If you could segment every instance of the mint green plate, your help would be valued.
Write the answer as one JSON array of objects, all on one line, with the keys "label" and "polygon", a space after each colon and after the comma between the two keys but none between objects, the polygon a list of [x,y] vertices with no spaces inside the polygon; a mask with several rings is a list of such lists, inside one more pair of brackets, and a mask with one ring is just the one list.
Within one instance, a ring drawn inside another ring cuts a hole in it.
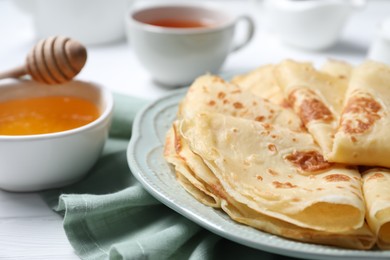
[{"label": "mint green plate", "polygon": [[174,90],[171,94],[152,103],[138,114],[133,125],[133,135],[129,144],[127,152],[128,163],[133,174],[154,197],[177,212],[207,229],[223,237],[244,245],[261,250],[292,257],[325,260],[348,259],[352,260],[359,259],[390,259],[390,251],[381,251],[377,250],[365,251],[344,249],[328,246],[317,245],[289,240],[257,230],[248,226],[242,225],[232,220],[223,212],[201,204],[183,189],[177,182],[173,171],[163,158],[163,145],[165,141],[165,136],[176,115],[178,104],[185,94],[187,89]]}]

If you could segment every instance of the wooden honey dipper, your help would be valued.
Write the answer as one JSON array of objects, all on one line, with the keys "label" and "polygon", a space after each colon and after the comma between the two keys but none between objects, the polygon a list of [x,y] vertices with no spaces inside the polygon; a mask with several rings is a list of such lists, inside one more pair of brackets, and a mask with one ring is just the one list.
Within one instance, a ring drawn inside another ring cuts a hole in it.
[{"label": "wooden honey dipper", "polygon": [[36,81],[48,84],[58,84],[68,82],[79,73],[85,64],[87,57],[87,52],[85,47],[78,42],[72,39],[59,36],[54,37],[50,37],[41,41],[35,46],[31,50],[27,56],[25,65],[17,67],[13,69],[0,74],[0,79],[7,78],[17,78],[22,76],[28,74]]}]

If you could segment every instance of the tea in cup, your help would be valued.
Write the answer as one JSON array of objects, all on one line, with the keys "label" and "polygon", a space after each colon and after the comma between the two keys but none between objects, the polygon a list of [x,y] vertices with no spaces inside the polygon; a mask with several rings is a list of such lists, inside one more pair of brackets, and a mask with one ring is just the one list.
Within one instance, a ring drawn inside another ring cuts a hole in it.
[{"label": "tea in cup", "polygon": [[[173,87],[186,85],[190,83],[198,76],[208,72],[217,73],[223,64],[229,53],[240,49],[249,43],[253,35],[255,26],[253,20],[247,16],[236,16],[220,9],[204,5],[173,4],[148,7],[132,11],[127,17],[127,34],[130,45],[140,62],[151,74],[155,81],[163,85]],[[246,37],[239,43],[233,43],[235,34],[235,26],[241,21],[246,23]]]}]

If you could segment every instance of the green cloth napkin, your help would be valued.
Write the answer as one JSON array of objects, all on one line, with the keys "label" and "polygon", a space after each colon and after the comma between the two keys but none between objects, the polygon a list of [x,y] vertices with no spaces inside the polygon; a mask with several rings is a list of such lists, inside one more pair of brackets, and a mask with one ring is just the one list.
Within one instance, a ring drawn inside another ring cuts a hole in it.
[{"label": "green cloth napkin", "polygon": [[78,256],[83,259],[203,259],[262,259],[266,260],[291,259],[246,247],[222,238],[202,228],[159,202],[148,193],[130,172],[126,157],[126,151],[130,136],[132,123],[137,111],[148,102],[137,98],[114,94],[115,108],[110,135],[100,159],[83,180],[72,185],[59,189],[46,191],[41,193],[46,202],[56,211],[64,217],[63,224],[68,240]]}]

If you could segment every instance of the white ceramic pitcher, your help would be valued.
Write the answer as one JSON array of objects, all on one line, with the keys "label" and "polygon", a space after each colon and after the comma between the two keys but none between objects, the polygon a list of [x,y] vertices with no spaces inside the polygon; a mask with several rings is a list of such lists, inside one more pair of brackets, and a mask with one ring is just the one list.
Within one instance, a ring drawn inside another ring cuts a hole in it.
[{"label": "white ceramic pitcher", "polygon": [[346,22],[353,11],[364,6],[366,2],[365,0],[264,0],[264,7],[266,18],[266,22],[270,29],[278,35],[282,41],[289,44],[300,48],[312,50],[321,50],[329,47],[336,43]]}]

